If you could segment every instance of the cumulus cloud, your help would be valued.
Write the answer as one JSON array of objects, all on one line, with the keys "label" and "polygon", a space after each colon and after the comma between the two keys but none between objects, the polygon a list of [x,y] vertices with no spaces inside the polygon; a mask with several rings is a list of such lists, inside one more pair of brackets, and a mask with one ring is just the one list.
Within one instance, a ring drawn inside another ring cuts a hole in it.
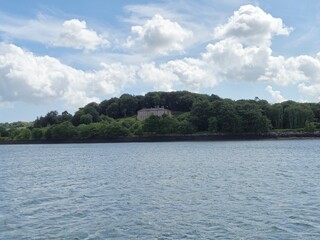
[{"label": "cumulus cloud", "polygon": [[107,39],[102,36],[97,34],[94,30],[88,29],[85,21],[81,21],[77,19],[70,19],[72,20],[65,21],[62,25],[61,31],[57,39],[53,43],[54,46],[67,47],[89,51],[93,51],[100,47],[108,47],[109,43]]},{"label": "cumulus cloud", "polygon": [[298,90],[302,93],[312,97],[318,101],[320,101],[320,85],[319,83],[308,85],[304,84],[306,83],[302,83],[298,85]]},{"label": "cumulus cloud", "polygon": [[198,59],[190,58],[185,58],[181,60],[169,61],[168,63],[161,65],[162,68],[167,70],[174,74],[177,78],[178,85],[182,86],[188,90],[194,91],[198,91],[202,87],[211,87],[215,86],[218,82],[213,72],[213,69],[208,68],[208,65],[202,61]]},{"label": "cumulus cloud", "polygon": [[229,18],[228,22],[226,24],[220,25],[214,29],[214,36],[216,39],[235,38],[240,42],[244,44],[253,45],[258,46],[265,45],[269,46],[271,42],[271,38],[275,35],[287,35],[290,33],[291,29],[284,26],[282,19],[278,18],[275,18],[271,15],[264,12],[261,8],[250,5],[246,5],[241,7],[238,11],[235,11],[233,16]]},{"label": "cumulus cloud", "polygon": [[160,67],[156,66],[154,62],[150,63],[146,63],[142,64],[138,72],[138,76],[142,81],[143,82],[153,85],[154,89],[165,91],[169,91],[173,90],[173,86],[176,81],[178,81],[178,77],[174,74],[172,72]]},{"label": "cumulus cloud", "polygon": [[[218,26],[215,30],[216,41],[208,44],[205,51],[197,58],[186,58],[169,61],[165,63],[155,64],[145,64],[139,69],[138,74],[139,78],[144,81],[153,84],[156,89],[163,90],[170,90],[181,87],[188,90],[197,91],[204,87],[212,87],[224,81],[237,81],[266,82],[276,84],[282,86],[293,85],[297,86],[300,92],[315,97],[320,95],[319,85],[320,83],[320,55],[315,57],[305,55],[293,57],[274,56],[272,53],[271,44],[272,38],[277,35],[288,35],[292,29],[284,25],[281,19],[275,18],[258,7],[248,5],[242,7],[231,16],[227,23]],[[274,91],[270,85],[265,89],[272,97],[277,102],[286,100],[281,95],[279,91]]]},{"label": "cumulus cloud", "polygon": [[170,91],[180,89],[188,90],[197,92],[203,87],[213,87],[218,83],[211,71],[206,64],[202,61],[198,59],[192,58],[187,58],[179,60],[174,60],[158,65],[154,63],[148,63],[142,64],[137,73],[139,78],[139,81],[148,83],[153,85],[156,90]]},{"label": "cumulus cloud", "polygon": [[[143,61],[139,64],[128,64],[109,61],[111,64],[102,64],[96,71],[86,71],[77,69],[61,63],[58,59],[47,56],[38,56],[14,45],[0,44],[0,107],[15,101],[26,101],[30,102],[64,100],[69,106],[78,107],[92,101],[98,101],[101,96],[105,98],[120,93],[123,88],[130,86],[146,84],[156,90],[164,90],[168,91],[182,89],[197,91],[207,87],[211,88],[224,81],[239,81],[262,82],[270,85],[265,89],[277,103],[286,100],[279,91],[274,91],[271,85],[289,86],[296,86],[301,93],[320,100],[320,54],[313,56],[304,55],[291,57],[275,56],[272,51],[271,46],[272,38],[277,35],[288,35],[291,30],[284,25],[281,19],[274,17],[257,7],[248,5],[242,7],[231,16],[225,24],[220,25],[214,29],[215,40],[208,44],[201,54],[195,57],[172,59],[162,62],[154,60],[153,62]],[[192,33],[184,29],[177,23],[163,18],[158,14],[143,24],[132,28],[133,36],[127,40],[127,47],[135,50],[149,53],[166,54],[182,51]],[[104,46],[106,40],[95,32],[87,28],[85,22],[74,19],[65,22],[56,45],[92,51]],[[129,55],[134,58],[135,54]]]},{"label": "cumulus cloud", "polygon": [[[304,55],[300,56],[287,58],[281,57],[270,57],[266,71],[265,75],[261,76],[261,80],[273,81],[275,83],[285,86],[290,84],[293,85],[300,85],[302,83],[306,83],[310,85],[309,88],[312,88],[316,86],[320,83],[320,60],[318,57],[314,57]],[[306,93],[311,92],[310,91],[301,91]]]},{"label": "cumulus cloud", "polygon": [[63,64],[57,59],[47,56],[37,56],[14,45],[0,43],[0,96],[1,102],[13,102],[17,101],[32,102],[40,102],[59,100],[64,100],[69,107],[78,107],[92,101],[99,101],[98,96],[105,96],[117,94],[123,86],[136,80],[135,76],[136,72],[135,67],[125,66],[119,63],[115,63],[110,65],[103,64],[100,70],[88,72],[76,69]]},{"label": "cumulus cloud", "polygon": [[230,80],[251,81],[255,81],[265,72],[265,68],[268,62],[271,53],[271,49],[266,47],[247,46],[247,48],[238,42],[233,39],[226,39],[218,42],[214,44],[209,44],[206,49],[207,51],[202,54],[202,60],[206,63],[212,68],[216,69],[216,77],[222,80]]},{"label": "cumulus cloud", "polygon": [[192,32],[186,30],[180,26],[177,22],[173,22],[168,19],[164,19],[161,15],[156,15],[151,19],[147,20],[145,24],[141,26],[133,26],[131,29],[132,33],[136,36],[132,36],[127,39],[127,43],[124,45],[128,48],[137,49],[141,49],[145,51],[157,53],[162,54],[166,54],[177,51],[180,52],[184,50],[184,46],[185,42],[188,38],[192,36]]},{"label": "cumulus cloud", "polygon": [[[220,25],[214,29],[214,35],[217,41],[213,43],[208,44],[205,52],[201,54],[200,60],[209,66],[205,69],[211,69],[213,76],[218,82],[227,80],[232,81],[271,82],[282,86],[291,85],[296,85],[301,93],[314,97],[319,97],[320,93],[320,59],[319,54],[315,57],[304,55],[293,57],[274,56],[272,53],[271,44],[272,38],[277,35],[288,35],[292,29],[285,26],[280,18],[276,18],[257,7],[250,5],[243,6],[230,17],[227,23]],[[266,90],[271,94],[275,101],[283,101],[284,99],[278,91],[273,91],[269,85]]]},{"label": "cumulus cloud", "polygon": [[41,43],[50,46],[73,48],[88,51],[92,51],[104,47],[108,47],[110,44],[106,38],[95,31],[87,27],[87,23],[78,19],[73,19],[65,21],[61,24],[61,20],[48,16],[39,14],[36,19],[24,19],[14,18],[1,14],[0,19],[0,33],[3,39],[23,39]]},{"label": "cumulus cloud", "polygon": [[270,85],[268,86],[267,86],[265,90],[270,94],[272,98],[276,103],[280,103],[286,101],[286,99],[282,96],[280,91],[276,91],[274,90],[273,89]]}]

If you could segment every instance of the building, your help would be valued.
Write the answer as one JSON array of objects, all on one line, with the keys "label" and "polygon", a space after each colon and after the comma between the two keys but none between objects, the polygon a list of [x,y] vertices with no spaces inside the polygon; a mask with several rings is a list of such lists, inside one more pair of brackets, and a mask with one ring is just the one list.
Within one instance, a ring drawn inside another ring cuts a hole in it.
[{"label": "building", "polygon": [[164,115],[165,114],[169,116],[171,116],[172,115],[170,110],[166,109],[163,107],[157,107],[153,108],[144,108],[138,111],[137,114],[137,119],[140,120],[144,120],[151,116],[151,115],[160,116]]}]

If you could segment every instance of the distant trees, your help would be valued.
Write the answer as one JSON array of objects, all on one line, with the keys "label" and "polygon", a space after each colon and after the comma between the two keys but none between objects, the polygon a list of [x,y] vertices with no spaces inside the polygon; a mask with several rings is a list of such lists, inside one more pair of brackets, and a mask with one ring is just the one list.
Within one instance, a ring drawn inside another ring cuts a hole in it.
[{"label": "distant trees", "polygon": [[[256,98],[252,100],[240,100],[236,101],[229,99],[222,99],[216,95],[210,95],[193,93],[185,91],[178,91],[176,92],[150,92],[143,96],[136,96],[128,94],[124,94],[117,98],[113,98],[105,100],[100,103],[91,103],[75,112],[74,116],[64,113],[60,115],[56,111],[49,112],[46,116],[35,121],[35,127],[37,127],[37,121],[43,122],[42,126],[58,125],[62,123],[62,115],[65,121],[71,122],[73,126],[76,126],[81,138],[86,138],[151,134],[188,134],[196,132],[235,133],[258,133],[267,132],[273,129],[299,129],[311,131],[320,127],[320,104],[312,103],[299,103],[292,101],[287,101],[282,103],[270,104],[267,101]],[[173,116],[171,117],[165,115],[160,117],[152,116],[142,122],[137,121],[134,116],[139,109],[145,108],[156,107],[157,106],[164,106],[174,112]]]},{"label": "distant trees", "polygon": [[0,137],[8,137],[9,136],[9,132],[7,130],[4,126],[0,126]]},{"label": "distant trees", "polygon": [[100,113],[99,115],[100,108],[98,104],[96,103],[90,103],[85,106],[86,107],[81,108],[77,111],[75,113],[71,120],[74,126],[78,126],[80,124],[89,124],[93,122],[98,122],[102,119],[100,119]]},{"label": "distant trees", "polygon": [[246,132],[257,133],[268,132],[271,128],[271,123],[270,121],[264,113],[263,109],[258,107],[260,106],[255,102],[249,101],[237,101],[237,105],[236,107],[239,118],[239,122],[238,126],[241,130],[241,132]]},{"label": "distant trees", "polygon": [[297,103],[293,101],[287,101],[280,104],[275,104],[270,106],[268,112],[267,117],[271,120],[272,126],[276,129],[291,129],[304,128],[307,121],[310,122],[318,121],[315,117],[318,113],[318,105],[305,103]]},{"label": "distant trees", "polygon": [[[87,139],[136,135],[187,134],[199,132],[222,133],[236,134],[241,133],[260,133],[267,132],[273,129],[289,129],[312,132],[320,129],[320,103],[299,103],[292,101],[286,101],[281,103],[271,104],[264,100],[257,98],[249,100],[239,100],[223,99],[216,95],[197,94],[186,91],[179,91],[175,92],[150,92],[141,97],[127,94],[105,100],[100,103],[92,102],[78,109],[73,115],[65,111],[60,114],[56,111],[50,111],[44,116],[39,117],[31,124],[20,122],[8,124],[0,124],[0,140],[7,139],[19,140],[64,139]],[[144,108],[156,107],[163,106],[172,111],[173,116],[152,116],[144,121],[138,121],[135,116],[138,110]]]},{"label": "distant trees", "polygon": [[19,128],[21,129],[16,129],[10,133],[10,138],[14,140],[30,140],[31,138],[31,131],[27,128]]},{"label": "distant trees", "polygon": [[57,124],[52,126],[48,128],[45,134],[45,137],[48,139],[71,139],[78,138],[79,134],[76,127],[70,122],[62,122],[64,123]]},{"label": "distant trees", "polygon": [[216,124],[217,128],[216,131],[219,132],[233,133],[242,132],[242,129],[240,124],[241,116],[236,110],[236,106],[234,101],[229,100],[217,100],[219,101],[214,101],[211,105],[210,112],[210,116],[215,118],[216,120]]},{"label": "distant trees", "polygon": [[59,124],[66,121],[70,121],[72,119],[72,115],[70,114],[66,111],[62,112],[62,113],[60,116],[57,111],[51,111],[47,113],[45,117],[41,117],[36,119],[34,122],[34,127],[39,128],[46,127],[49,125]]}]

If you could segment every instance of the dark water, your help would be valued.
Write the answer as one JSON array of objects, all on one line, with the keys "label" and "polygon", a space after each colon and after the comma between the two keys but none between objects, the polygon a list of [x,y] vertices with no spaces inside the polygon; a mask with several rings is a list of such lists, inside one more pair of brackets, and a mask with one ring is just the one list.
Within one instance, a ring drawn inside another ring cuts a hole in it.
[{"label": "dark water", "polygon": [[100,144],[60,145],[42,145],[0,146],[0,239],[320,239],[320,140],[292,140],[283,141],[201,142]]}]

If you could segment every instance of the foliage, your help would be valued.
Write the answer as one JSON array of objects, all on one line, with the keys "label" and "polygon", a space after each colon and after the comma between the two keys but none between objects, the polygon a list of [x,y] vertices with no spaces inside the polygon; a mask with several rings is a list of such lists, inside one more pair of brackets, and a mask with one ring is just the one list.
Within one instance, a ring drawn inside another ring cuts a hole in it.
[{"label": "foliage", "polygon": [[126,136],[130,134],[130,131],[126,128],[122,126],[119,122],[115,122],[115,121],[107,125],[104,131],[104,136],[109,137],[113,137]]},{"label": "foliage", "polygon": [[305,128],[304,128],[306,132],[314,132],[316,129],[316,124],[313,122],[311,122],[307,120],[305,124]]},{"label": "foliage", "polygon": [[47,130],[45,135],[47,139],[73,139],[78,137],[79,135],[79,134],[76,127],[71,124],[73,123],[69,122],[62,122],[64,123],[54,125]]},{"label": "foliage", "polygon": [[4,126],[0,126],[0,137],[8,137],[9,136],[9,132],[7,130]]},{"label": "foliage", "polygon": [[81,115],[80,120],[80,124],[89,124],[93,122],[93,116],[90,114],[83,114],[85,115]]},{"label": "foliage", "polygon": [[11,139],[16,140],[30,140],[31,138],[31,133],[30,129],[26,128],[22,128],[18,129],[15,129],[15,130],[11,132],[10,137]]},{"label": "foliage", "polygon": [[39,140],[43,138],[44,134],[42,129],[38,128],[33,128],[31,131],[31,133],[32,139],[37,140]]},{"label": "foliage", "polygon": [[[98,103],[92,102],[77,110],[73,115],[65,111],[60,114],[56,111],[50,111],[45,116],[41,116],[31,123],[20,122],[10,123],[0,123],[0,138],[17,140],[40,139],[74,139],[78,138],[86,139],[125,136],[132,135],[190,134],[198,132],[225,133],[258,133],[267,132],[273,129],[280,131],[292,130],[313,132],[320,129],[320,103],[299,103],[292,101],[286,101],[281,103],[271,104],[264,100],[257,98],[249,100],[239,100],[223,99],[216,95],[199,94],[186,91],[178,91],[176,92],[150,92],[144,95],[138,95],[124,94],[119,97],[110,98]],[[161,106],[172,111],[173,116],[152,116],[144,121],[138,121],[135,115],[139,109],[156,107]]]}]

